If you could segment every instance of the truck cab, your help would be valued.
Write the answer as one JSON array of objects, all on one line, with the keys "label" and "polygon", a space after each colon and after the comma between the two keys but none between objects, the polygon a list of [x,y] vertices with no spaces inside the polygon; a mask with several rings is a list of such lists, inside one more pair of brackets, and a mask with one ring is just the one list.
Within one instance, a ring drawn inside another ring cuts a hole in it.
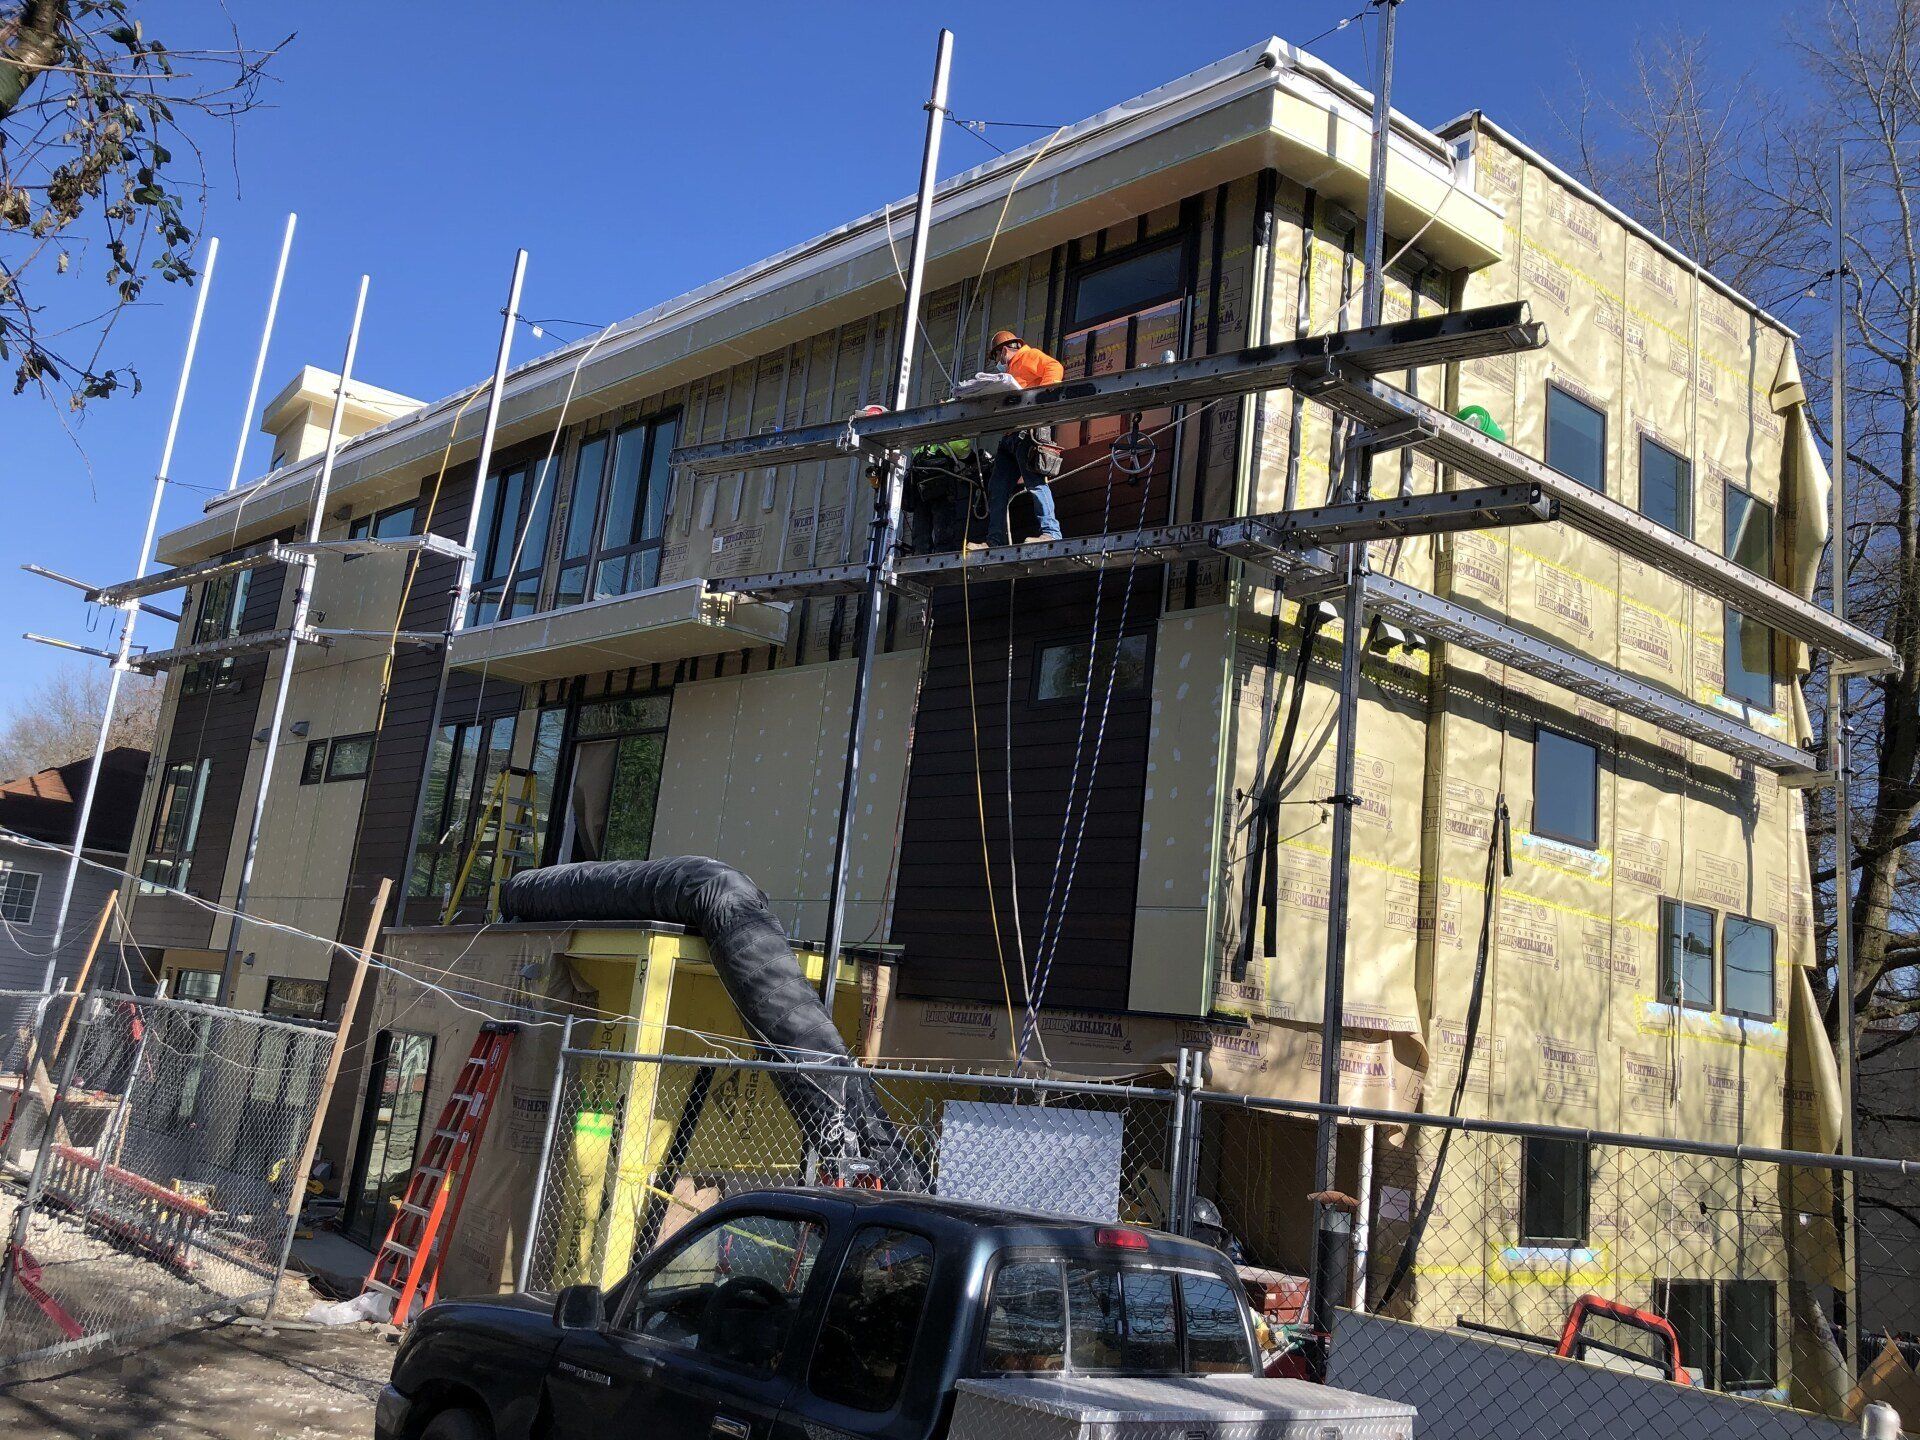
[{"label": "truck cab", "polygon": [[1220,1252],[1180,1237],[1129,1227],[1018,1213],[927,1197],[848,1189],[759,1191],[732,1197],[686,1223],[610,1289],[573,1286],[552,1300],[522,1295],[435,1305],[407,1333],[377,1415],[379,1440],[492,1440],[622,1433],[654,1440],[815,1440],[822,1434],[890,1440],[941,1440],[948,1430],[959,1381],[1257,1374],[1257,1351],[1236,1275]]}]

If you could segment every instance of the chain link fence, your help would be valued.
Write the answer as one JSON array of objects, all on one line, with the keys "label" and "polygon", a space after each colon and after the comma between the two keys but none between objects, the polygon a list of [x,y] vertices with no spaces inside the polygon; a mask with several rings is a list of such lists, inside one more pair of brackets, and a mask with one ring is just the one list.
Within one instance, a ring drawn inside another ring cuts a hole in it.
[{"label": "chain link fence", "polygon": [[[0,1370],[106,1346],[216,1310],[235,1309],[270,1295],[290,1237],[289,1201],[332,1043],[331,1032],[220,1007],[118,994],[32,996],[28,1022],[6,1035],[6,1139],[0,1143],[0,1232],[7,1246],[0,1267]],[[0,1015],[19,997],[0,995]]]},{"label": "chain link fence", "polygon": [[[1420,1440],[1722,1434],[1780,1439],[1858,1434],[1861,1370],[1884,1378],[1913,1357],[1869,1315],[1848,1312],[1849,1271],[1871,1272],[1894,1293],[1920,1284],[1920,1249],[1841,1220],[1852,1189],[1920,1186],[1920,1165],[1650,1140],[1573,1130],[1342,1110],[1332,1205],[1347,1236],[1326,1377],[1332,1384],[1418,1407]],[[1208,1092],[1183,1075],[1170,1086],[1014,1078],[908,1068],[811,1065],[567,1049],[561,1056],[520,1278],[523,1288],[549,1292],[577,1282],[607,1283],[723,1197],[775,1185],[861,1185],[1178,1230],[1219,1245],[1237,1262],[1272,1374],[1317,1374],[1307,1301],[1315,1240],[1314,1149],[1318,1108]]]}]

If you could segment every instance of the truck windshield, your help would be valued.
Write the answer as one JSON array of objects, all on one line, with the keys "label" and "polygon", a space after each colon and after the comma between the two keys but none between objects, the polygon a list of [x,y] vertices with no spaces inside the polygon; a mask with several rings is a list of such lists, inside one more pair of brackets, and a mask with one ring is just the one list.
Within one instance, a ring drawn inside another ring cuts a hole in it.
[{"label": "truck windshield", "polygon": [[1041,1258],[1014,1260],[1000,1267],[989,1304],[982,1367],[985,1373],[1003,1375],[1070,1371],[1094,1374],[1248,1373],[1254,1366],[1239,1296],[1222,1278],[1206,1274],[1078,1258]]}]

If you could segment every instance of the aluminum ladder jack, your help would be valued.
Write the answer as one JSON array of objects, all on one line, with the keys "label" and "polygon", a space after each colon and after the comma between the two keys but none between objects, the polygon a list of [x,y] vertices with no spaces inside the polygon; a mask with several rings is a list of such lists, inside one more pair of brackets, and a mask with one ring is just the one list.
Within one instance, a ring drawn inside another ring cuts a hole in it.
[{"label": "aluminum ladder jack", "polygon": [[390,1323],[404,1327],[424,1286],[423,1309],[436,1298],[440,1264],[458,1220],[473,1159],[481,1144],[519,1027],[508,1022],[485,1023],[455,1081],[453,1091],[411,1177],[361,1291],[385,1294],[391,1302]]},{"label": "aluminum ladder jack", "polygon": [[501,888],[516,862],[537,866],[539,858],[536,846],[538,805],[536,772],[529,768],[507,765],[497,774],[490,786],[474,835],[443,912],[442,925],[453,925],[482,851],[492,842],[486,903],[488,914],[497,913]]}]

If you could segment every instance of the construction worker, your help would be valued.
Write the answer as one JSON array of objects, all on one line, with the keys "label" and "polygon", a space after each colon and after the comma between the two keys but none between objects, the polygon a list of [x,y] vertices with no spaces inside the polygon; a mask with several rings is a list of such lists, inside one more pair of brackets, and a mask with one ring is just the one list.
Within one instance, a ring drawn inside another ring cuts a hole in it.
[{"label": "construction worker", "polygon": [[[1061,531],[1049,482],[1062,471],[1062,450],[1054,443],[1052,426],[1037,426],[1007,434],[999,441],[988,486],[988,544],[999,546],[1010,543],[1008,510],[1015,491],[1023,488],[1033,499],[1038,540],[1061,539]],[[1065,375],[1060,361],[1025,342],[1012,331],[1002,329],[991,338],[990,358],[993,368],[1014,378],[1023,389],[1057,385]]]}]

